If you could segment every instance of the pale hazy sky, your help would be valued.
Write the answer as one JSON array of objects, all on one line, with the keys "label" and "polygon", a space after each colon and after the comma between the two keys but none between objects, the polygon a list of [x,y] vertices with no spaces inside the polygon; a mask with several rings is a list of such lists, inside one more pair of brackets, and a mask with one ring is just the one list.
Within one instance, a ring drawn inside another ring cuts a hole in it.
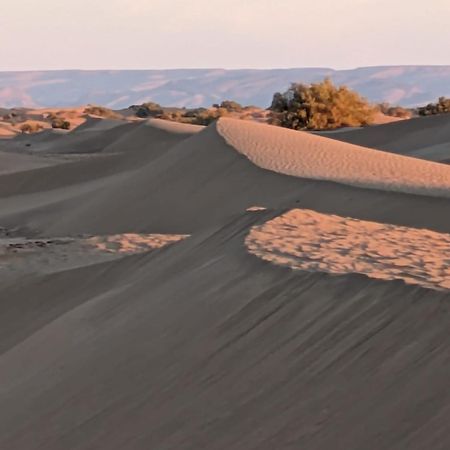
[{"label": "pale hazy sky", "polygon": [[0,70],[63,69],[137,69],[193,67],[256,68],[314,66],[344,68],[371,65],[406,64],[450,64],[450,0],[0,0]]}]

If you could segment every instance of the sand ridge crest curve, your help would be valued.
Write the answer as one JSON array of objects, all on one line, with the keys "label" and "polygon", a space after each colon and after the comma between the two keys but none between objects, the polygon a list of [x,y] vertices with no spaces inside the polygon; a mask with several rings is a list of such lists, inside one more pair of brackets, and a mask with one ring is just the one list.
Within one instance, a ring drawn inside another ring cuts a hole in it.
[{"label": "sand ridge crest curve", "polygon": [[288,175],[304,178],[331,181],[359,187],[413,194],[450,198],[450,166],[341,142],[305,132],[291,130],[274,126],[226,118],[222,118],[217,121],[217,131],[228,144],[261,168]]}]

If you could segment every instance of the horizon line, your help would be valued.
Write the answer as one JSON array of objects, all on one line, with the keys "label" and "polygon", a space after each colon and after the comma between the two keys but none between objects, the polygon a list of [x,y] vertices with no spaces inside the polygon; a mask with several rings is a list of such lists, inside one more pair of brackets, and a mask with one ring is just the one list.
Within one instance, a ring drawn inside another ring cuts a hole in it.
[{"label": "horizon line", "polygon": [[0,73],[12,73],[35,72],[120,72],[129,71],[135,72],[156,71],[160,71],[203,70],[245,71],[287,70],[306,69],[315,69],[330,70],[338,72],[372,68],[385,68],[402,67],[407,68],[418,67],[450,67],[450,63],[448,64],[387,64],[360,66],[345,68],[336,68],[324,66],[303,66],[281,67],[263,67],[259,68],[245,67],[236,68],[216,67],[194,67],[154,68],[94,68],[90,69],[74,68],[60,68],[56,69],[52,68],[48,69],[0,69]]}]

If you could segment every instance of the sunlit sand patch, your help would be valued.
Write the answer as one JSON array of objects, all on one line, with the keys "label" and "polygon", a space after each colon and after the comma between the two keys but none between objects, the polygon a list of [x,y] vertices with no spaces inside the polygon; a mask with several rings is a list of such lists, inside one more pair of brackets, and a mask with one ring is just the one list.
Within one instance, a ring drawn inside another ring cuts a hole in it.
[{"label": "sunlit sand patch", "polygon": [[251,206],[246,209],[247,212],[256,212],[263,211],[267,210],[267,208],[260,206]]},{"label": "sunlit sand patch", "polygon": [[145,252],[151,249],[157,249],[183,239],[188,235],[145,234],[125,233],[126,234],[121,234],[105,236],[96,236],[88,238],[84,241],[87,245],[100,251],[111,253],[131,254]]},{"label": "sunlit sand patch", "polygon": [[310,133],[248,121],[238,120],[224,117],[219,119],[216,124],[217,130],[227,144],[246,157],[254,164],[264,169],[288,175],[309,179],[331,181],[353,186],[382,190],[450,198],[450,166],[350,144]]},{"label": "sunlit sand patch", "polygon": [[437,290],[450,289],[450,234],[440,233],[425,229],[418,229],[366,221],[332,215],[327,215],[308,210],[294,209],[262,225],[253,227],[247,237],[245,242],[249,252],[267,261],[295,269],[340,274],[360,273],[375,279],[390,280],[402,280],[408,284],[413,284]]},{"label": "sunlit sand patch", "polygon": [[29,239],[11,235],[4,230],[0,228],[0,275],[8,273],[12,274],[29,273],[49,273],[99,263],[123,257],[129,255],[142,253],[161,248],[179,241],[187,237],[189,235],[153,234],[144,234],[130,233],[102,236],[68,237],[48,239]]}]

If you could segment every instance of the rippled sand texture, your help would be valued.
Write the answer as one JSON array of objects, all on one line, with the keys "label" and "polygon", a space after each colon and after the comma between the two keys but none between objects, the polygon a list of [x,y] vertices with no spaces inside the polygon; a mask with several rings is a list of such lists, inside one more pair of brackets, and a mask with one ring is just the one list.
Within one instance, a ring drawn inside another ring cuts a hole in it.
[{"label": "rippled sand texture", "polygon": [[450,289],[450,235],[423,229],[418,229],[366,221],[332,215],[327,215],[308,210],[295,209],[262,225],[252,228],[246,239],[246,246],[251,253],[267,261],[300,270],[326,272],[336,274],[360,273],[375,279],[398,280],[432,289]]},{"label": "rippled sand texture", "polygon": [[228,144],[244,155],[251,161],[262,168],[283,174],[305,178],[333,181],[349,185],[375,189],[433,196],[450,197],[450,166],[385,152],[334,140],[309,133],[295,131],[273,126],[225,118],[221,118],[217,123],[217,129]]}]

